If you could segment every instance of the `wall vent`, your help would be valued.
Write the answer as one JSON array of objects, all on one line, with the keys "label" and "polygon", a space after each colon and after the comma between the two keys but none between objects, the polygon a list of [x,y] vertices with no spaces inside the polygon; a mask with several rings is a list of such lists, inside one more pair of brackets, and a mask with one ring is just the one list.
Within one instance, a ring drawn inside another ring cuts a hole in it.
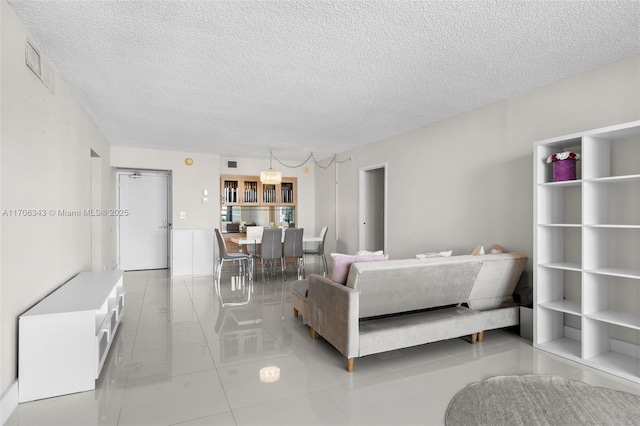
[{"label": "wall vent", "polygon": [[26,45],[25,58],[26,63],[29,68],[41,79],[42,73],[41,62],[41,58],[39,52],[35,49],[31,43],[27,41]]},{"label": "wall vent", "polygon": [[31,41],[27,41],[25,51],[25,60],[26,64],[51,92],[55,94],[55,75],[54,70],[50,63],[39,52]]},{"label": "wall vent", "polygon": [[228,161],[227,163],[227,167],[230,168],[237,168],[237,161]]}]

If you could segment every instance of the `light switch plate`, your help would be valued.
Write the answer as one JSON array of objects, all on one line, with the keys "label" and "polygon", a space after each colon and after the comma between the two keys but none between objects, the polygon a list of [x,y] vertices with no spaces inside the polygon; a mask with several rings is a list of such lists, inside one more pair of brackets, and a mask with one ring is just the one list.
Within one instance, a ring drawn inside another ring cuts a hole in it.
[{"label": "light switch plate", "polygon": [[180,212],[180,219],[186,219],[186,212]]}]

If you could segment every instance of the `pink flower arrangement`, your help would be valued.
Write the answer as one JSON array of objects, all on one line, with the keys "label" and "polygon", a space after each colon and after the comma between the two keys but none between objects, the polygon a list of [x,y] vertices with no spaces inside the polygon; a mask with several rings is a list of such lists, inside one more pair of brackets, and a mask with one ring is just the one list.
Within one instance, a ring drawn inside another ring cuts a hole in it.
[{"label": "pink flower arrangement", "polygon": [[572,160],[576,160],[576,161],[580,159],[580,155],[577,153],[569,151],[564,151],[566,152],[562,152],[554,154],[553,154],[547,158],[546,163],[552,163],[556,161],[566,160],[568,159]]}]

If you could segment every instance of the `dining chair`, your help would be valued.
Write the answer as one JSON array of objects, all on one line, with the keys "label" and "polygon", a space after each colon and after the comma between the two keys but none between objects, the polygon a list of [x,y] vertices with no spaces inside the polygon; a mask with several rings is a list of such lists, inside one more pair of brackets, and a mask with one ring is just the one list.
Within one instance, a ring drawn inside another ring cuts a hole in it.
[{"label": "dining chair", "polygon": [[286,259],[295,259],[295,264],[297,267],[297,280],[304,278],[303,246],[303,228],[287,228],[284,233],[284,238],[283,257],[282,261],[284,266],[284,278],[286,281]]},{"label": "dining chair", "polygon": [[259,242],[252,244],[247,244],[245,249],[247,253],[251,255],[255,259],[258,253],[257,250],[257,246],[262,237],[264,226],[246,226],[246,239],[251,240],[255,240]]},{"label": "dining chair", "polygon": [[220,279],[222,267],[224,262],[228,261],[233,262],[239,262],[239,266],[243,272],[244,262],[248,263],[249,269],[249,275],[250,279],[253,279],[253,258],[249,254],[245,253],[228,253],[226,248],[226,244],[220,230],[216,228],[215,232],[218,245],[218,251],[219,263],[215,266],[217,266],[217,270],[218,280]]},{"label": "dining chair", "polygon": [[311,255],[318,256],[322,259],[323,267],[323,276],[326,276],[328,272],[328,267],[327,262],[324,251],[324,248],[328,227],[324,226],[321,230],[320,234],[321,240],[315,248],[309,249],[304,249],[303,252],[304,255]]},{"label": "dining chair", "polygon": [[272,269],[271,275],[275,276],[275,269],[276,261],[280,260],[282,272],[284,275],[284,265],[282,261],[282,229],[278,228],[265,228],[263,231],[260,249],[260,256],[262,271],[262,278],[264,282],[264,267],[267,262],[271,265]]}]

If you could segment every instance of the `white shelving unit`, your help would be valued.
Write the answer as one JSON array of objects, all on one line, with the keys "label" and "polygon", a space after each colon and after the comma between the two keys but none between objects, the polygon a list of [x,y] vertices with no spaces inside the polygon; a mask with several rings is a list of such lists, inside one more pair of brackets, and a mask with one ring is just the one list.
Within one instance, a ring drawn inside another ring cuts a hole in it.
[{"label": "white shelving unit", "polygon": [[[640,383],[640,121],[609,127],[536,142],[534,149],[534,347],[571,359],[633,381]],[[570,150],[581,154],[576,180],[552,182],[552,165],[545,162],[550,154]]]},{"label": "white shelving unit", "polygon": [[118,270],[101,272],[82,272],[56,290],[19,317],[19,356],[18,371],[19,387],[19,402],[23,402],[95,389],[95,381],[99,376],[115,334],[121,321],[124,307],[123,272]]}]

